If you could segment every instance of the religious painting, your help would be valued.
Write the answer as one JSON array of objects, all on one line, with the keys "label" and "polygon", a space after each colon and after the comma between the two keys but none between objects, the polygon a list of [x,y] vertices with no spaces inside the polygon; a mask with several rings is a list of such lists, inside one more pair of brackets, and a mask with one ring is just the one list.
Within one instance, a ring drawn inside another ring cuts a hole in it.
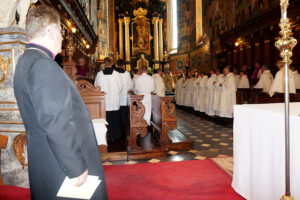
[{"label": "religious painting", "polygon": [[148,19],[144,15],[148,14],[147,13],[147,10],[145,10],[141,9],[143,10],[138,10],[135,12],[133,12],[137,15],[134,19],[131,25],[132,31],[132,55],[135,55],[141,52],[146,53],[144,54],[150,55],[150,41],[152,37],[151,38],[150,31],[150,23]]}]

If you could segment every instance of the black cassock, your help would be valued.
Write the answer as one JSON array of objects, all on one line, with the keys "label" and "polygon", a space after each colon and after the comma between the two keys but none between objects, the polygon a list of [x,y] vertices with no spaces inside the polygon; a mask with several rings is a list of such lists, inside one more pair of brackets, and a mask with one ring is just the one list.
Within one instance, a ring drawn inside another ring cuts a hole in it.
[{"label": "black cassock", "polygon": [[73,178],[79,176],[88,168],[89,175],[99,176],[101,182],[92,198],[96,200],[104,200],[108,198],[107,195],[105,179],[99,151],[92,122],[88,111],[76,87],[73,83],[56,62],[53,61],[51,52],[45,48],[34,44],[28,44],[24,53],[20,58],[16,67],[14,79],[14,89],[17,102],[26,130],[28,157],[31,198],[38,200],[48,200],[58,199],[56,195],[65,177]]}]

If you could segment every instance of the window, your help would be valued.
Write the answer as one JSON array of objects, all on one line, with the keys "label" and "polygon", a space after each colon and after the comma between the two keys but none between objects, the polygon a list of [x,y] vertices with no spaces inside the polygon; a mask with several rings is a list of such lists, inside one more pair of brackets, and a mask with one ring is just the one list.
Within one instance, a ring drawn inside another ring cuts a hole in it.
[{"label": "window", "polygon": [[175,53],[177,52],[178,44],[178,31],[177,14],[177,0],[171,0],[171,17],[172,23],[171,21],[172,27],[172,42],[171,49],[170,53]]},{"label": "window", "polygon": [[167,47],[169,54],[177,53],[178,43],[178,23],[177,18],[178,14],[177,7],[177,0],[167,0],[167,29],[168,47]]}]

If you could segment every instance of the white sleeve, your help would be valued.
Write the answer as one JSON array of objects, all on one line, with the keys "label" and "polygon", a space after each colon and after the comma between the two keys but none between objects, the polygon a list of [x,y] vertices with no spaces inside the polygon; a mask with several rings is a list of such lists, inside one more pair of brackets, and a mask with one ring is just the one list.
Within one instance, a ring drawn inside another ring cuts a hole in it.
[{"label": "white sleeve", "polygon": [[126,79],[128,87],[128,91],[130,91],[133,87],[133,82],[131,78],[129,73],[127,71],[126,75]]},{"label": "white sleeve", "polygon": [[100,86],[99,84],[99,80],[100,72],[98,72],[95,80],[94,85],[95,87]]}]

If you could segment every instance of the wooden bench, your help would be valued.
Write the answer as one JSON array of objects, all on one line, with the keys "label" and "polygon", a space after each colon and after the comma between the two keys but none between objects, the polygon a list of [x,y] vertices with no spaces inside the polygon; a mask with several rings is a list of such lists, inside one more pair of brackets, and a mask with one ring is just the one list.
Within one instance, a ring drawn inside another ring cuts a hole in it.
[{"label": "wooden bench", "polygon": [[153,127],[153,132],[159,132],[159,141],[161,145],[169,149],[191,149],[193,145],[193,141],[187,139],[184,134],[177,130],[177,118],[175,114],[175,106],[172,102],[174,99],[174,97],[166,96],[167,97],[162,97],[152,94],[152,109],[151,113],[152,117],[151,120],[151,124]]},{"label": "wooden bench", "polygon": [[[103,118],[106,119],[106,115],[105,98],[105,93],[100,91],[100,87],[95,88],[91,83],[85,80],[80,80],[76,81],[77,90],[78,89],[83,100],[87,107],[91,117],[93,119]],[[100,152],[107,152],[107,145],[99,145],[99,148]]]},{"label": "wooden bench", "polygon": [[258,96],[261,92],[262,94],[263,89],[259,89],[253,88],[254,89],[238,88],[236,94],[236,104],[253,104],[253,103],[258,101]]},{"label": "wooden bench", "polygon": [[148,134],[147,129],[148,125],[147,123],[143,118],[145,111],[145,107],[142,103],[143,95],[138,95],[130,94],[130,132],[128,138],[127,136],[128,144],[128,151],[142,150],[140,149],[142,148],[137,145],[137,138],[139,134],[143,137],[144,137]]},{"label": "wooden bench", "polygon": [[[262,89],[238,89],[236,95],[237,100],[236,103],[239,104],[255,104],[274,103],[283,103],[284,101],[284,94],[282,93],[275,93],[271,98],[270,95],[268,93],[262,92]],[[300,102],[300,93],[291,93],[290,96],[290,102]]]}]

